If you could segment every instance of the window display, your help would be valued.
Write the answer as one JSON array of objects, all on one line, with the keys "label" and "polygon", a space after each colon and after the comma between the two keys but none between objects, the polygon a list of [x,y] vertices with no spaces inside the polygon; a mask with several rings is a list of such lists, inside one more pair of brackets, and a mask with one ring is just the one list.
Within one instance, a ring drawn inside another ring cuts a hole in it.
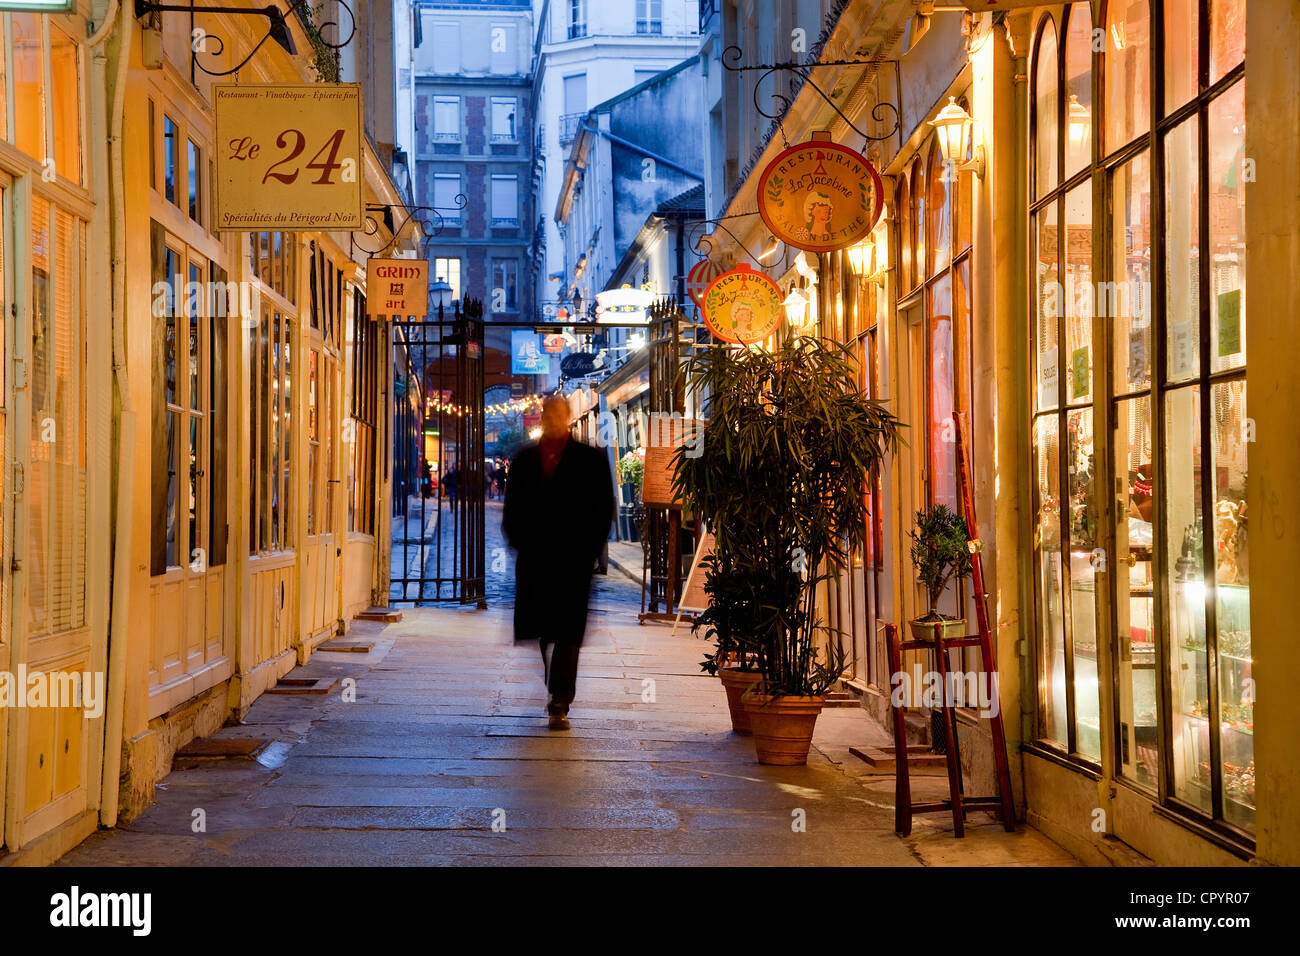
[{"label": "window display", "polygon": [[[1147,0],[1119,0],[1107,6],[1107,46],[1099,61],[1109,93],[1087,121],[1093,137],[1104,130],[1103,156],[1067,185],[1054,178],[1056,169],[1070,170],[1067,129],[1081,85],[1074,76],[1082,59],[1069,51],[1062,69],[1054,38],[1076,36],[1073,19],[1089,15],[1085,3],[1067,6],[1064,25],[1044,18],[1032,71],[1036,200],[1031,207],[1034,266],[1038,273],[1034,323],[1035,590],[1040,678],[1039,739],[1078,758],[1097,760],[1113,726],[1116,764],[1123,779],[1228,836],[1248,836],[1254,829],[1253,666],[1250,637],[1248,452],[1253,426],[1246,412],[1244,246],[1244,2],[1162,0],[1163,30],[1155,34]],[[1115,714],[1097,716],[1097,679],[1115,681]],[[1093,430],[1110,435],[1109,473],[1096,474]],[[1113,521],[1098,529],[1095,495],[1114,488]],[[1094,597],[1096,579],[1113,581],[1113,613],[1109,622]],[[1090,222],[1092,187],[1105,186],[1106,223]],[[1097,674],[1097,636],[1112,648],[1113,674]],[[1165,78],[1158,101],[1148,75]],[[1063,318],[1051,297],[1063,287]],[[1097,350],[1110,350],[1103,364],[1091,360]],[[1152,294],[1155,277],[1162,276],[1162,295]]]}]

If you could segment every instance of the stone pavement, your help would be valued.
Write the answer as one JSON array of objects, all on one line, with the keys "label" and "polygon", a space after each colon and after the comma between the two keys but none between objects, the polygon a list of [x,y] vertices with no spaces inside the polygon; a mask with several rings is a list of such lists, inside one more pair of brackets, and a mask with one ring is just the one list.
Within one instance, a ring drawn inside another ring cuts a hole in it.
[{"label": "stone pavement", "polygon": [[[1029,827],[1007,835],[989,818],[974,815],[965,840],[953,840],[950,822],[936,815],[919,820],[910,839],[892,833],[893,776],[877,776],[847,751],[851,743],[884,743],[883,733],[856,707],[824,711],[807,768],[774,768],[757,765],[750,740],[732,735],[721,685],[698,671],[704,645],[684,628],[674,637],[666,625],[636,625],[639,591],[613,571],[597,581],[570,732],[547,731],[540,657],[535,647],[514,647],[509,636],[509,609],[407,609],[400,624],[355,624],[349,637],[376,640],[368,655],[322,652],[291,676],[335,676],[341,680],[327,697],[267,695],[257,700],[243,724],[224,728],[217,736],[264,737],[274,741],[257,762],[227,760],[172,772],[158,788],[156,804],[127,826],[97,833],[59,862],[64,865],[164,864],[214,866],[415,864],[870,865],[981,864],[1072,865],[1069,854]],[[355,679],[356,702],[341,700],[346,676]],[[206,831],[193,833],[201,809]],[[942,777],[919,785],[942,789]]]}]

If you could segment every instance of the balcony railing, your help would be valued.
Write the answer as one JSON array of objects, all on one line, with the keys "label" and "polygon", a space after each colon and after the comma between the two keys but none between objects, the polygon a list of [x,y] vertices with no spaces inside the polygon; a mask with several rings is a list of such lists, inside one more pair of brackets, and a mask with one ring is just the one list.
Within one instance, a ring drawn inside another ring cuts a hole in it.
[{"label": "balcony railing", "polygon": [[559,119],[559,142],[561,146],[568,145],[574,141],[584,118],[588,114],[584,112],[561,115]]}]

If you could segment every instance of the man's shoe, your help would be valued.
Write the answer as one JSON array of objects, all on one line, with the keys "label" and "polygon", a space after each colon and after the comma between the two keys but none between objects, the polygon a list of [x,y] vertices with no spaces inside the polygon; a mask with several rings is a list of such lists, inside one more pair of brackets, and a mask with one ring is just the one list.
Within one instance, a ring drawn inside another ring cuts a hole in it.
[{"label": "man's shoe", "polygon": [[566,715],[562,713],[553,713],[549,715],[548,726],[549,730],[570,730],[570,723]]}]

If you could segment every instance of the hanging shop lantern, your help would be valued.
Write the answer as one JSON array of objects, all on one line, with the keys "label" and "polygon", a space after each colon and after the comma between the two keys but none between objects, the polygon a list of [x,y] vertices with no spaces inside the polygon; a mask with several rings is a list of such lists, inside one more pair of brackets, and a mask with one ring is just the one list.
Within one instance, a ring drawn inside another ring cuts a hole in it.
[{"label": "hanging shop lantern", "polygon": [[709,285],[723,270],[711,260],[706,258],[692,267],[688,274],[686,285],[688,293],[697,306],[702,306],[703,295]]},{"label": "hanging shop lantern", "polygon": [[852,246],[869,234],[882,212],[884,201],[883,187],[878,173],[868,160],[853,149],[831,142],[827,133],[814,133],[812,140],[787,148],[768,164],[758,180],[758,202],[760,215],[775,237],[796,248],[812,252],[832,251]]},{"label": "hanging shop lantern", "polygon": [[784,308],[780,289],[770,278],[742,263],[735,268],[718,276],[708,287],[703,296],[702,310],[706,326],[715,337],[736,344],[750,344],[761,341],[775,332],[782,322]]}]

